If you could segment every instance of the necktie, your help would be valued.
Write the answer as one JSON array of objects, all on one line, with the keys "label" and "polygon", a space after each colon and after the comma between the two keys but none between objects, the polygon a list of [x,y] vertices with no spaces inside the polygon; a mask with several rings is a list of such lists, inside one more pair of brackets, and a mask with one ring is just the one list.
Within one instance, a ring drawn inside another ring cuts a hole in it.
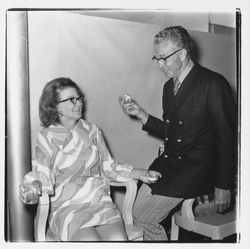
[{"label": "necktie", "polygon": [[174,95],[176,95],[181,84],[181,82],[177,79],[179,78],[176,78],[173,80],[174,84],[174,90],[173,88]]}]

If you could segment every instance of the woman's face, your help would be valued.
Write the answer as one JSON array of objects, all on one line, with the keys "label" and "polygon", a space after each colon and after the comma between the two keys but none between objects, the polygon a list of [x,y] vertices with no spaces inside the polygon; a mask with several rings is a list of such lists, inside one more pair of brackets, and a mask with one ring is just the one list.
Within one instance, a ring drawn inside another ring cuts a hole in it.
[{"label": "woman's face", "polygon": [[[59,103],[57,107],[59,114],[62,120],[63,119],[77,121],[78,119],[82,118],[82,110],[83,104],[81,97],[77,92],[75,88],[70,87],[64,89],[59,92]],[[75,104],[73,103],[74,101],[75,100]],[[72,99],[72,98],[76,98],[76,99]]]}]

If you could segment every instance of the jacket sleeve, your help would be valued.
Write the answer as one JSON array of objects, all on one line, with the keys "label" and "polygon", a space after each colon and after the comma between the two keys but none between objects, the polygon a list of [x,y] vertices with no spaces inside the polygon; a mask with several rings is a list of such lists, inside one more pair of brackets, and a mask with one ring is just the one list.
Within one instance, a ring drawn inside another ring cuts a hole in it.
[{"label": "jacket sleeve", "polygon": [[237,170],[237,111],[235,103],[234,103],[230,86],[226,79],[222,76],[217,76],[212,82],[209,89],[208,96],[208,104],[209,116],[211,120],[215,132],[215,136],[217,149],[217,156],[218,160],[217,167],[216,183],[216,187],[224,189],[230,189],[233,185]]},{"label": "jacket sleeve", "polygon": [[146,131],[152,135],[158,137],[156,138],[164,139],[164,136],[165,122],[166,118],[164,108],[165,110],[167,100],[166,97],[168,89],[168,83],[167,81],[164,85],[163,89],[162,102],[163,113],[162,118],[164,120],[161,120],[151,115],[149,115],[148,119],[146,124],[142,126],[142,128],[145,132]]},{"label": "jacket sleeve", "polygon": [[157,118],[150,115],[149,116],[146,124],[142,126],[142,128],[143,130],[148,132],[153,135],[161,139],[164,139],[164,128],[165,124],[164,121],[161,120]]}]

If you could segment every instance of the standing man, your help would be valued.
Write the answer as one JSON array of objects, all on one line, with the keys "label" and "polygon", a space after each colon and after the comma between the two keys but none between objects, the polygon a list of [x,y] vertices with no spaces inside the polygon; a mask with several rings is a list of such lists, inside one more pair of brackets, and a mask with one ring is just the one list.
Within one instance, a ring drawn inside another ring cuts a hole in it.
[{"label": "standing man", "polygon": [[133,214],[136,225],[144,228],[144,240],[168,240],[165,231],[159,223],[166,218],[171,210],[184,199],[214,193],[214,204],[218,212],[222,212],[230,207],[231,191],[234,184],[237,170],[237,109],[234,103],[229,83],[223,76],[204,67],[192,61],[190,56],[191,40],[187,31],[180,26],[166,28],[154,36],[154,60],[169,80],[164,84],[162,101],[163,113],[163,121],[146,113],[134,100],[126,102],[122,106],[125,113],[137,117],[143,124],[142,129],[164,140],[164,151],[150,166],[151,170],[159,171],[163,177],[152,185],[143,184],[140,189],[134,207]]}]

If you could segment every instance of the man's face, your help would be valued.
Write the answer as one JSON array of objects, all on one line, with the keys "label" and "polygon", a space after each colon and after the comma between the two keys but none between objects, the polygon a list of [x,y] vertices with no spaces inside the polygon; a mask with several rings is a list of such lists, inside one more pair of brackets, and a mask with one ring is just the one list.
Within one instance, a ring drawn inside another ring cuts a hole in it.
[{"label": "man's face", "polygon": [[[154,45],[154,51],[156,60],[155,60],[158,64],[159,68],[166,74],[167,78],[174,78],[179,76],[182,63],[180,55],[182,51],[173,42],[169,41],[162,41],[161,43],[157,44]],[[177,52],[165,60],[161,60],[161,58],[165,58],[170,55],[175,52]]]}]

